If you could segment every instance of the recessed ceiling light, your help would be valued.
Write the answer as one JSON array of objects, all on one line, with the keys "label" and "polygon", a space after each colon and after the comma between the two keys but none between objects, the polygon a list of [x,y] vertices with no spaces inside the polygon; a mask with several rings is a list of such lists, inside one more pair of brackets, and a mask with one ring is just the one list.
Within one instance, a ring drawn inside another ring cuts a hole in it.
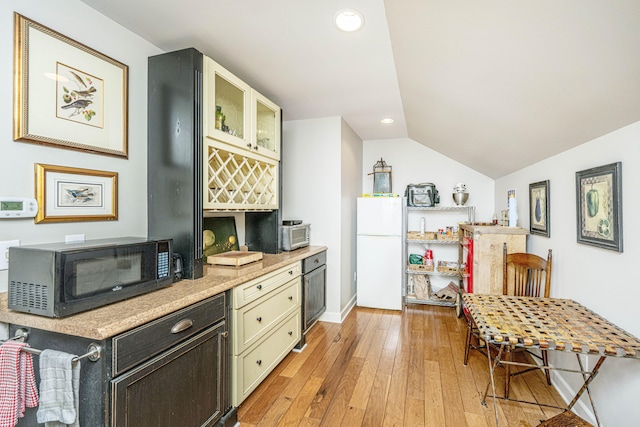
[{"label": "recessed ceiling light", "polygon": [[391,117],[386,117],[381,119],[381,123],[386,124],[390,124],[394,122],[394,119]]},{"label": "recessed ceiling light", "polygon": [[363,26],[364,22],[364,18],[361,13],[355,10],[351,9],[345,9],[340,11],[335,15],[334,20],[335,25],[341,30],[347,32],[353,32],[359,30]]}]

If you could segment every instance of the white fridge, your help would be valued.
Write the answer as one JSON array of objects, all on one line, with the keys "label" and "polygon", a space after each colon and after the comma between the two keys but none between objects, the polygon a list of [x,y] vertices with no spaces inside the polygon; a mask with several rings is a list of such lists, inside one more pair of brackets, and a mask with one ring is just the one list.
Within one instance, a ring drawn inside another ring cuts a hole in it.
[{"label": "white fridge", "polygon": [[357,299],[357,306],[396,310],[402,310],[402,198],[396,197],[362,197],[357,199],[357,255],[356,259]]}]

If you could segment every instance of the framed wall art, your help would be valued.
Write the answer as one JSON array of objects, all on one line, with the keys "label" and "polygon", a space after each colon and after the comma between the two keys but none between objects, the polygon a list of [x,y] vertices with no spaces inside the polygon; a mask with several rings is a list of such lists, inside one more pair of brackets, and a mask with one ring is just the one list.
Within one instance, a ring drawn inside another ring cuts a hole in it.
[{"label": "framed wall art", "polygon": [[15,12],[14,22],[14,140],[35,143],[122,157],[128,157],[128,67],[117,61]]},{"label": "framed wall art", "polygon": [[550,210],[549,205],[549,180],[537,182],[529,185],[529,197],[530,219],[530,233],[532,234],[550,237],[550,218],[549,214]]},{"label": "framed wall art", "polygon": [[622,213],[621,162],[610,164],[582,171],[576,172],[577,222],[577,242],[615,251],[623,252]]},{"label": "framed wall art", "polygon": [[109,221],[118,219],[118,174],[114,172],[103,171],[42,164],[35,164],[36,199],[39,206],[39,210],[34,220],[37,223],[89,221]]}]

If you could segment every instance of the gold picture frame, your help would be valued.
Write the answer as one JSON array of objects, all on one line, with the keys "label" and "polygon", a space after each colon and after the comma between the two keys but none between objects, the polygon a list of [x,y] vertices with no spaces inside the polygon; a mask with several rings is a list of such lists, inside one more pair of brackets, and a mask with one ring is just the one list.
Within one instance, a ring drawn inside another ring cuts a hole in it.
[{"label": "gold picture frame", "polygon": [[112,221],[118,219],[118,172],[112,172],[43,164],[35,164],[35,191],[39,209],[34,221],[36,223],[95,221]]},{"label": "gold picture frame", "polygon": [[19,14],[14,12],[14,140],[127,158],[128,154],[128,66]]}]

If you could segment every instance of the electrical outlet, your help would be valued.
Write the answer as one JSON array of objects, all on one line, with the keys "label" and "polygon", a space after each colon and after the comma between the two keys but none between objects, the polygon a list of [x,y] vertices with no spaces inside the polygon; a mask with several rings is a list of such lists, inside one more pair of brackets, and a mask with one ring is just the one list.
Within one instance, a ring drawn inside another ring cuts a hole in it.
[{"label": "electrical outlet", "polygon": [[14,246],[20,246],[20,240],[11,240],[9,241],[4,241],[0,242],[0,270],[4,270],[8,269],[9,251],[9,247]]},{"label": "electrical outlet", "polygon": [[78,234],[74,235],[66,235],[65,238],[65,243],[69,244],[72,243],[84,243],[85,241],[85,235],[83,234]]}]

